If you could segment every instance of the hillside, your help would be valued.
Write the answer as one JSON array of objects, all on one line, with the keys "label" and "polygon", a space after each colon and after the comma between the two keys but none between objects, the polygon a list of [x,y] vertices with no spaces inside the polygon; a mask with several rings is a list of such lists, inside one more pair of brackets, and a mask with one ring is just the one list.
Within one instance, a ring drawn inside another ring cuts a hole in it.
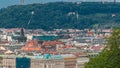
[{"label": "hillside", "polygon": [[[101,0],[25,0],[25,4],[29,4],[38,3],[42,3],[55,2],[62,2],[60,1],[67,2],[76,2],[80,1],[84,2],[82,1],[93,2],[101,2]],[[4,7],[5,7],[12,5],[17,5],[21,4],[20,1],[21,0],[0,0],[0,9]],[[106,0],[104,1],[113,2],[113,0],[112,0]],[[119,0],[117,0],[115,1],[119,2]]]},{"label": "hillside", "polygon": [[[0,28],[12,28],[21,27],[34,29],[39,28],[46,29],[44,30],[49,30],[59,28],[75,28],[79,29],[88,28],[110,28],[111,26],[114,27],[119,27],[120,25],[120,3],[115,3],[117,4],[111,3],[107,3],[103,4],[99,2],[90,2],[82,3],[78,4],[69,2],[58,2],[54,3],[38,4],[20,5],[16,5],[5,8],[0,10]],[[29,19],[31,18],[31,23],[29,25],[28,23]],[[31,17],[32,13],[31,15],[31,12],[34,11],[34,15]]]}]

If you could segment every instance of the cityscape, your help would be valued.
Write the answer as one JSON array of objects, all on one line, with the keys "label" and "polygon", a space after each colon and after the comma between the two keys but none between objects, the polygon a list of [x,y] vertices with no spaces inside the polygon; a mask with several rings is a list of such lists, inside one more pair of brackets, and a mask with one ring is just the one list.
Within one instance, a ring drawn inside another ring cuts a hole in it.
[{"label": "cityscape", "polygon": [[[17,64],[20,66],[21,65],[25,67],[21,67],[23,68],[27,68],[25,66],[28,68],[28,64],[30,67],[31,68],[40,68],[38,67],[45,68],[56,68],[56,66],[64,68],[83,68],[85,63],[89,61],[89,57],[94,57],[98,55],[104,49],[106,45],[104,44],[106,43],[105,38],[107,36],[111,36],[111,29],[96,29],[98,30],[90,29],[86,29],[82,30],[76,29],[55,29],[52,31],[45,31],[41,29],[31,30],[30,29],[18,28],[5,29],[1,28],[0,30],[1,34],[0,36],[1,38],[1,43],[0,41],[1,48],[0,46],[1,57],[4,56],[3,61],[1,64],[1,66],[3,62],[3,68],[4,66],[7,68],[15,68],[15,63],[22,63],[22,64]],[[25,64],[23,64],[23,63],[27,63]]]},{"label": "cityscape", "polygon": [[109,0],[111,1],[105,0],[79,0],[74,1],[62,0],[51,0],[41,1],[37,0],[33,1],[22,0],[11,2],[13,1],[6,1],[0,1],[0,55],[0,68],[120,68],[120,14],[120,5],[119,0]]}]

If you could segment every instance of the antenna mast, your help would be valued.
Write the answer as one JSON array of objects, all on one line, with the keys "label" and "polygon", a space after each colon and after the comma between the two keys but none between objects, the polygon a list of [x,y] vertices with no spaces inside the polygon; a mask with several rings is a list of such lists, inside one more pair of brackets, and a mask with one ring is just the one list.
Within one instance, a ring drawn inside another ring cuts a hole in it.
[{"label": "antenna mast", "polygon": [[24,5],[24,0],[21,0],[21,5]]},{"label": "antenna mast", "polygon": [[114,3],[116,3],[116,0],[114,0]]}]

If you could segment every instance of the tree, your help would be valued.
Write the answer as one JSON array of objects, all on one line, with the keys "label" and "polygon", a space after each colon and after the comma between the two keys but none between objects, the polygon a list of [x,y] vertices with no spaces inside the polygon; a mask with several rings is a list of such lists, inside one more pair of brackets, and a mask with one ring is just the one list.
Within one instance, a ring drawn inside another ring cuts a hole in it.
[{"label": "tree", "polygon": [[95,58],[91,58],[89,62],[85,65],[85,68],[120,68],[120,28],[115,28],[114,30],[113,28],[112,36],[107,39],[108,43],[107,42],[107,46],[99,56]]},{"label": "tree", "polygon": [[[37,4],[23,5],[16,5],[10,6],[6,8],[0,9],[0,28],[18,28],[41,29],[47,30],[58,29],[65,29],[72,28],[79,29],[90,28],[94,28],[96,24],[99,25],[100,28],[110,28],[111,26],[114,27],[119,27],[120,25],[120,3],[112,4],[114,3],[107,3],[103,4],[100,2],[83,2],[80,4],[78,4],[70,2],[56,2],[54,3]],[[31,17],[31,12],[33,11],[35,12],[33,16]],[[30,22],[28,26],[28,21],[31,19],[31,24]],[[113,18],[112,15],[115,15]],[[78,14],[78,18],[77,16]]]}]

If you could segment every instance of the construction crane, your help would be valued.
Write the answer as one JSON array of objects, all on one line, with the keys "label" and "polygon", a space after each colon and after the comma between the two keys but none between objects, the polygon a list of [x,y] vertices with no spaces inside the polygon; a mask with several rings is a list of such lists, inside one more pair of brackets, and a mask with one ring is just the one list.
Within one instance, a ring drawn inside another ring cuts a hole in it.
[{"label": "construction crane", "polygon": [[21,0],[21,5],[24,5],[24,0]]}]

